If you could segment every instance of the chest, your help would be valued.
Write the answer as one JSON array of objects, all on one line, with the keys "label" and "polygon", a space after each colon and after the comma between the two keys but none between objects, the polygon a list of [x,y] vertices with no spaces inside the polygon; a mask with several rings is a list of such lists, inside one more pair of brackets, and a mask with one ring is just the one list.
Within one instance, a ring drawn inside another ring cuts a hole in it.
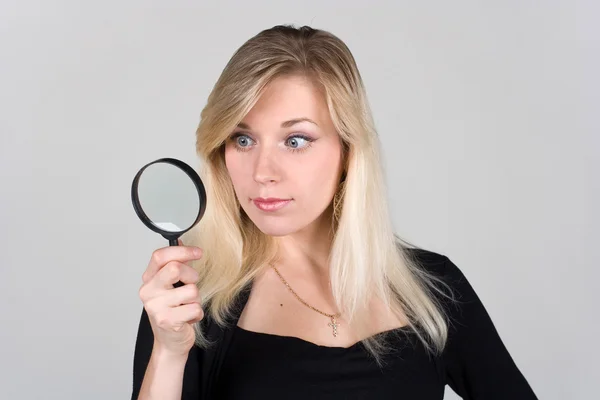
[{"label": "chest", "polygon": [[381,303],[374,300],[371,304],[368,323],[369,330],[358,333],[355,329],[351,329],[343,315],[332,319],[332,315],[337,313],[334,300],[327,291],[317,285],[298,285],[298,289],[291,289],[285,285],[273,274],[266,274],[254,282],[247,302],[240,316],[238,326],[248,331],[288,337],[295,337],[319,346],[348,348],[366,337],[406,325],[406,320],[401,316],[389,314]]}]

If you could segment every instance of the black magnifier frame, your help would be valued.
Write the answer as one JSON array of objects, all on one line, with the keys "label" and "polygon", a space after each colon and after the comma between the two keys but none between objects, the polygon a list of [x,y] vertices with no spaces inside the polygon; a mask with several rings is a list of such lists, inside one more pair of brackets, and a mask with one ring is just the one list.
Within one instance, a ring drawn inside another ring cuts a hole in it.
[{"label": "black magnifier frame", "polygon": [[[205,188],[200,178],[194,169],[187,164],[177,159],[171,158],[162,158],[149,163],[142,167],[134,177],[131,189],[131,198],[134,209],[136,213],[143,223],[151,230],[160,234],[169,241],[169,246],[177,246],[179,237],[197,224],[203,216],[206,208],[206,193]],[[198,193],[200,202],[198,214],[195,220],[190,226],[183,230],[174,232],[161,229],[153,223],[143,210],[139,200],[138,191],[138,185],[140,177],[146,168],[157,163],[165,163],[173,165],[179,168],[187,174],[194,184]]]}]

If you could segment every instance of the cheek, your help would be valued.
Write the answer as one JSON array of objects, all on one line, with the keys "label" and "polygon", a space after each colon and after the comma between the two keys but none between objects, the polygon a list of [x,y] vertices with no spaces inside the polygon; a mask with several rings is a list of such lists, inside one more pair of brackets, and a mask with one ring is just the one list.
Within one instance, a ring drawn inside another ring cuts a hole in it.
[{"label": "cheek", "polygon": [[238,155],[236,149],[226,148],[224,156],[225,160],[225,164],[231,180],[236,190],[239,184],[239,183],[245,181],[242,177],[243,171],[240,164],[240,158],[236,155]]},{"label": "cheek", "polygon": [[225,164],[228,170],[231,170],[235,165],[235,150],[230,147],[232,146],[226,145],[225,149],[224,150],[224,156]]},{"label": "cheek", "polygon": [[306,162],[301,169],[296,181],[301,182],[303,187],[307,193],[315,199],[320,199],[325,202],[334,194],[337,189],[337,181],[339,165],[340,165],[339,154],[332,150],[318,159],[311,162]]}]

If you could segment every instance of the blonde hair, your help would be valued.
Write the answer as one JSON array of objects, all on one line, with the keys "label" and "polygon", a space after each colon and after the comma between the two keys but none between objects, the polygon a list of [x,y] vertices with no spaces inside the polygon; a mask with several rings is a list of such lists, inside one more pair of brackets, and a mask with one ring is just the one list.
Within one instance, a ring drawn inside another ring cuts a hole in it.
[{"label": "blonde hair", "polygon": [[[207,191],[207,206],[203,219],[190,233],[190,242],[204,249],[203,258],[192,265],[202,275],[198,284],[205,313],[217,323],[224,326],[237,296],[267,266],[276,261],[276,243],[274,238],[262,233],[241,208],[235,194],[224,160],[225,142],[237,125],[254,105],[267,85],[276,77],[297,74],[307,77],[322,88],[332,120],[343,145],[344,178],[334,199],[332,228],[334,233],[329,262],[332,292],[338,309],[369,351],[379,363],[387,348],[385,335],[368,335],[369,301],[376,295],[392,313],[407,315],[409,325],[430,352],[442,352],[447,336],[446,318],[432,291],[439,291],[433,281],[441,281],[418,265],[417,260],[407,254],[403,241],[393,231],[386,198],[385,178],[380,161],[380,146],[367,100],[363,82],[351,52],[341,40],[329,32],[308,27],[295,28],[288,25],[281,25],[259,32],[238,49],[227,64],[209,96],[197,130],[197,153],[204,165],[200,172]],[[196,326],[196,343],[200,346],[208,345],[204,333]]]}]

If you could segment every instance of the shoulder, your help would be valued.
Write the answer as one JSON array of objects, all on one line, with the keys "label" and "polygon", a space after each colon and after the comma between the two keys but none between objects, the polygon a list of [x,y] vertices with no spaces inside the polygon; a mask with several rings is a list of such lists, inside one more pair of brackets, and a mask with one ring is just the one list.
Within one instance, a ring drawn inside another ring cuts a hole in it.
[{"label": "shoulder", "polygon": [[457,310],[459,315],[463,314],[463,307],[473,303],[479,303],[480,301],[477,294],[467,278],[459,266],[454,263],[448,256],[437,252],[420,248],[404,248],[405,253],[413,262],[414,266],[426,281],[435,287],[435,290],[430,291],[431,295],[443,305],[445,310],[449,315],[453,319],[457,318]]},{"label": "shoulder", "polygon": [[444,265],[447,258],[445,255],[429,250],[421,248],[412,248],[404,247],[403,250],[407,255],[416,260],[421,264],[428,268],[439,272],[442,270]]},{"label": "shoulder", "polygon": [[447,280],[461,282],[464,278],[464,274],[458,266],[451,261],[449,257],[443,254],[421,248],[403,248],[405,254],[421,268],[424,272]]},{"label": "shoulder", "polygon": [[531,388],[512,358],[499,334],[491,317],[476,291],[460,268],[446,255],[422,249],[405,248],[405,253],[414,260],[421,270],[440,279],[452,293],[450,297],[438,296],[436,291],[432,292],[443,307],[448,327],[446,340],[442,356],[446,383],[462,398],[509,399],[537,399]]}]

